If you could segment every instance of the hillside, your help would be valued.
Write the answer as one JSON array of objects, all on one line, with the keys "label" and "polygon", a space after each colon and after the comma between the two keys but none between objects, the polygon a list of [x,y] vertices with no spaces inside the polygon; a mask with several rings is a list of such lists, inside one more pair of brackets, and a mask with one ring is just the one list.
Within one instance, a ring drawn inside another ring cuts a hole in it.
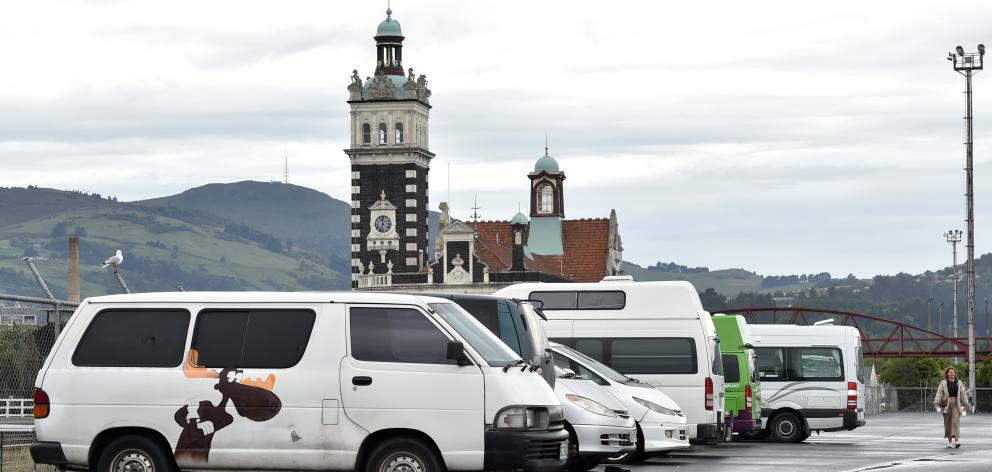
[{"label": "hillside", "polygon": [[697,273],[676,273],[652,271],[633,263],[625,261],[624,267],[625,274],[630,275],[637,281],[662,281],[683,280],[691,282],[700,293],[709,287],[727,297],[733,297],[742,292],[771,293],[778,291],[786,293],[811,288],[811,284],[798,284],[778,286],[771,288],[764,287],[763,277],[755,273],[742,269],[726,269]]},{"label": "hillside", "polygon": [[61,212],[83,208],[102,207],[110,207],[116,203],[103,198],[99,195],[35,187],[21,188],[0,188],[0,227],[16,224]]},{"label": "hillside", "polygon": [[176,195],[135,202],[131,204],[148,207],[157,212],[169,214],[170,208],[187,210],[180,215],[185,219],[198,219],[197,215],[207,215],[217,222],[242,224],[324,257],[326,265],[342,273],[350,272],[350,204],[333,198],[321,192],[300,186],[270,182],[244,181],[230,184],[210,184],[190,189]]},{"label": "hillside", "polygon": [[23,217],[0,222],[0,292],[41,295],[21,257],[32,255],[56,295],[64,298],[66,291],[67,238],[54,229],[59,225],[70,233],[78,232],[81,236],[82,291],[84,296],[120,292],[111,274],[97,265],[118,248],[124,248],[126,260],[121,269],[133,291],[174,290],[179,284],[190,290],[297,290],[340,289],[349,287],[349,275],[329,268],[324,257],[297,246],[289,246],[262,231],[242,225],[231,226],[228,221],[191,210],[172,217],[149,207],[113,202],[75,193],[33,188],[29,189],[0,189],[0,215],[14,215],[8,205],[16,201],[32,201],[35,196],[41,201],[65,201],[67,209],[27,220]]}]

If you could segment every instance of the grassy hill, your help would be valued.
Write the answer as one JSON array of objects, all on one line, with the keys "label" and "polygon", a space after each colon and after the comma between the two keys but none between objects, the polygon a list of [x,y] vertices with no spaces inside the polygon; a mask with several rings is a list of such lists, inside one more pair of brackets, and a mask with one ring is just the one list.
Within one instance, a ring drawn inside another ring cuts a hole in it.
[{"label": "grassy hill", "polygon": [[703,291],[708,288],[712,288],[719,293],[728,297],[733,297],[742,292],[773,293],[780,290],[786,292],[808,289],[811,285],[805,284],[787,285],[770,288],[763,288],[763,277],[755,273],[742,269],[727,269],[698,273],[673,273],[652,271],[638,265],[625,261],[624,266],[625,274],[630,275],[637,281],[665,281],[682,280],[691,282],[699,292]]},{"label": "grassy hill", "polygon": [[178,216],[188,219],[200,220],[197,216],[209,215],[215,221],[242,224],[324,257],[327,265],[340,272],[350,272],[350,204],[333,198],[321,192],[300,186],[270,182],[244,181],[230,184],[210,184],[188,190],[176,195],[135,202],[133,204],[151,208],[158,212],[167,214],[177,209],[183,211]]},{"label": "grassy hill", "polygon": [[[274,237],[254,228],[239,225],[232,231],[228,220],[195,210],[179,212],[138,205],[113,202],[75,193],[33,188],[29,189],[0,189],[0,215],[4,215],[0,228],[0,292],[41,295],[21,257],[31,254],[57,296],[64,297],[66,292],[67,237],[52,237],[53,229],[60,223],[71,232],[79,231],[85,235],[80,238],[82,291],[84,296],[120,292],[111,273],[99,267],[99,263],[119,248],[125,249],[125,263],[120,268],[133,291],[174,290],[179,284],[190,290],[298,290],[341,289],[349,286],[349,276],[328,266],[327,258],[299,246],[271,245]],[[28,214],[9,209],[10,205],[22,201],[32,202],[42,215],[31,219],[22,216],[8,220],[5,215]],[[63,211],[39,211],[50,207],[43,202],[67,202]]]}]

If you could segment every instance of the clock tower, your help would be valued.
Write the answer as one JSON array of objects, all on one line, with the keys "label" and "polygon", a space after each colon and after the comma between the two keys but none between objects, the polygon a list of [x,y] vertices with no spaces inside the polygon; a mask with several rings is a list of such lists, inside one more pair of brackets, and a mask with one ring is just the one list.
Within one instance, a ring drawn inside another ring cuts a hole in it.
[{"label": "clock tower", "polygon": [[364,275],[416,273],[428,263],[428,187],[428,174],[430,162],[435,155],[429,151],[428,128],[431,95],[425,75],[415,76],[412,68],[404,70],[402,51],[404,38],[399,22],[393,18],[391,9],[386,10],[387,17],[379,25],[375,36],[376,48],[376,64],[374,75],[362,79],[355,69],[348,87],[351,123],[350,147],[344,150],[351,162],[351,188],[352,200],[351,223],[352,287],[357,289],[359,278]]}]

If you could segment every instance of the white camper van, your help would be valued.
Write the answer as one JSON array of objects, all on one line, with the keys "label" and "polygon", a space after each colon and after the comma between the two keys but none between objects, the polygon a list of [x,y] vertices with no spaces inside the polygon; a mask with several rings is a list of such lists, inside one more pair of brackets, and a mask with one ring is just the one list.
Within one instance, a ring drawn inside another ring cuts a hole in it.
[{"label": "white camper van", "polygon": [[378,293],[243,293],[187,292],[105,296],[85,300],[70,319],[36,378],[35,442],[30,449],[37,463],[102,472],[164,472],[186,469],[417,471],[516,469],[555,471],[563,468],[569,448],[559,400],[540,375],[468,313],[447,299]]},{"label": "white camper van", "polygon": [[718,340],[710,314],[704,310],[694,286],[687,282],[635,282],[629,277],[609,277],[598,283],[533,283],[517,284],[497,291],[494,295],[506,297],[541,301],[542,310],[548,319],[546,332],[552,340],[575,349],[626,375],[632,376],[658,387],[681,407],[686,417],[690,440],[697,442],[718,442],[729,439],[731,429],[724,419],[724,379]]},{"label": "white camper van", "polygon": [[751,324],[750,329],[757,356],[757,367],[762,388],[761,416],[767,426],[763,434],[782,442],[799,442],[805,440],[814,431],[850,430],[865,425],[865,390],[863,374],[863,357],[860,333],[855,327],[825,325],[817,326],[775,325]]}]

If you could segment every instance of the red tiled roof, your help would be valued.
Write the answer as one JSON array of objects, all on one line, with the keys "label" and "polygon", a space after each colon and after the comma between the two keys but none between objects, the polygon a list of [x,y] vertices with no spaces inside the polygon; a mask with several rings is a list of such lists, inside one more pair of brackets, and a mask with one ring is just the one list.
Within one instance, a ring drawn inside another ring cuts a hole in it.
[{"label": "red tiled roof", "polygon": [[[597,282],[606,275],[607,244],[609,239],[609,220],[605,218],[593,219],[563,220],[562,233],[564,254],[560,256],[547,256],[537,255],[530,259],[525,260],[526,267],[531,270],[564,277],[576,282]],[[476,246],[476,253],[489,267],[491,272],[507,271],[512,263],[512,250],[510,246],[512,235],[509,221],[479,221],[476,226],[478,238]]]}]

